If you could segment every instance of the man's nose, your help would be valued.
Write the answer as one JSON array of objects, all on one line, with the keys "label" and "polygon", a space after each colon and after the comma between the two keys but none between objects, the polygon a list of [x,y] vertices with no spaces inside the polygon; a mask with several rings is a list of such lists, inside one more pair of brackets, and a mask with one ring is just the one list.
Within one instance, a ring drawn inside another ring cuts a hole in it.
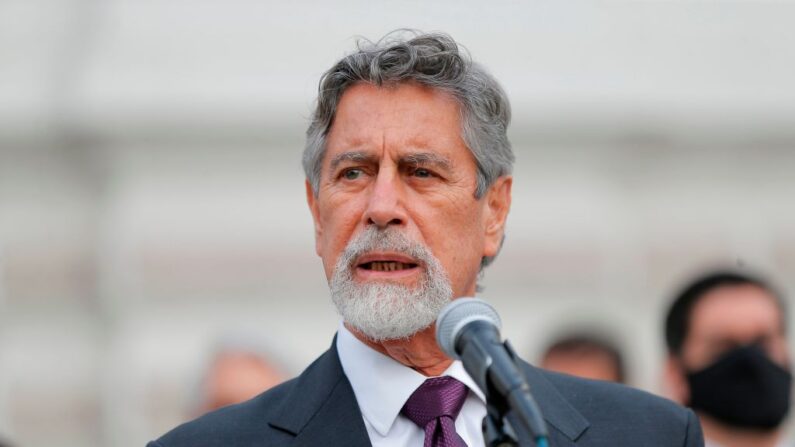
[{"label": "man's nose", "polygon": [[404,225],[407,220],[406,211],[404,205],[404,195],[402,186],[398,175],[390,170],[382,169],[378,174],[371,189],[366,211],[363,217],[366,225],[375,225],[380,228],[385,228],[391,225]]}]

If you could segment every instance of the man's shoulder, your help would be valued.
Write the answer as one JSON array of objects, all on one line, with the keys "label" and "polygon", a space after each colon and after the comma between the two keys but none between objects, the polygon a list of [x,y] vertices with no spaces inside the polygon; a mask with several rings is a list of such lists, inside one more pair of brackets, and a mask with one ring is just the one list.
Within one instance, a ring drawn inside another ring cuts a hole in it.
[{"label": "man's shoulder", "polygon": [[268,432],[268,445],[278,445],[279,434],[283,435],[285,442],[291,438],[288,434],[268,426],[268,421],[277,416],[298,380],[295,378],[279,385],[247,401],[218,409],[191,421],[181,424],[158,439],[148,444],[148,447],[162,447],[239,446],[258,445],[263,442],[263,432]]},{"label": "man's shoulder", "polygon": [[582,411],[603,412],[606,407],[612,409],[619,410],[623,408],[633,411],[651,411],[669,414],[673,417],[681,416],[686,413],[685,409],[679,405],[667,399],[636,388],[607,381],[585,379],[564,374],[539,369],[542,375],[570,402]]},{"label": "man's shoulder", "polygon": [[[701,432],[697,420],[691,411],[669,400],[635,388],[609,382],[584,379],[542,370],[537,370],[587,422],[588,427],[582,434],[583,439],[602,439],[609,436],[614,439],[635,440],[641,439],[654,440],[660,445],[702,445],[692,438],[701,438]],[[683,444],[683,442],[696,442],[692,444]]]},{"label": "man's shoulder", "polygon": [[298,430],[305,425],[339,386],[341,380],[344,376],[335,350],[331,349],[319,357],[303,371],[301,375],[269,390],[248,401],[219,409],[175,428],[156,440],[150,443],[148,447],[234,447],[267,445],[275,447],[289,444]]}]

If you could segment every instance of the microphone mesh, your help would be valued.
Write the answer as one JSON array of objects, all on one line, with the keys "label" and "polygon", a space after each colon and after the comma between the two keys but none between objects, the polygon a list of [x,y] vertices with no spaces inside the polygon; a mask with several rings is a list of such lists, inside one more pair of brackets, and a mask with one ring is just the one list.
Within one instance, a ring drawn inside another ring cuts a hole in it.
[{"label": "microphone mesh", "polygon": [[437,343],[445,354],[454,359],[460,359],[460,356],[455,351],[455,342],[459,333],[464,326],[473,321],[485,321],[494,325],[498,330],[501,329],[501,320],[495,309],[489,304],[483,300],[476,298],[459,298],[452,301],[444,307],[440,313],[436,323],[436,335]]}]

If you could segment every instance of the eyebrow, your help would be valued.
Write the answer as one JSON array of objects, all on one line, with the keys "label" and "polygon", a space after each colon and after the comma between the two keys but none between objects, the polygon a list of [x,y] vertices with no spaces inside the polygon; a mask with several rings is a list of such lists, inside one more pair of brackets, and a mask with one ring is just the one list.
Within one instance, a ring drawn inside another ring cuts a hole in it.
[{"label": "eyebrow", "polygon": [[366,153],[362,151],[349,151],[337,155],[333,157],[330,163],[330,171],[334,172],[340,164],[346,161],[363,162],[375,163],[377,158],[373,155]]},{"label": "eyebrow", "polygon": [[[410,154],[403,156],[399,159],[399,164],[405,165],[422,166],[426,166],[431,165],[441,169],[450,170],[452,165],[449,159],[436,153],[426,152],[419,152]],[[330,171],[334,172],[338,168],[340,164],[347,161],[360,162],[365,162],[375,164],[378,162],[378,157],[363,151],[347,151],[333,157],[330,163]]]},{"label": "eyebrow", "polygon": [[426,166],[431,165],[446,170],[450,170],[452,164],[449,159],[436,153],[423,152],[421,153],[417,153],[409,154],[400,158],[399,162],[402,164],[408,164],[416,166]]}]

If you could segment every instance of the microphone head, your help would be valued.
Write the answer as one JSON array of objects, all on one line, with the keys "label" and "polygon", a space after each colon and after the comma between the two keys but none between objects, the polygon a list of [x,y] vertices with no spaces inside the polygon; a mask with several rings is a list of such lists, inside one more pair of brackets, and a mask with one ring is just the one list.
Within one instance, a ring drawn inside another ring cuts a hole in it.
[{"label": "microphone head", "polygon": [[460,355],[455,350],[456,339],[463,328],[468,324],[474,321],[484,321],[496,327],[498,331],[501,329],[501,320],[495,309],[489,304],[483,300],[471,297],[455,299],[445,306],[440,313],[436,323],[436,339],[439,346],[445,354],[454,359],[460,359]]}]

